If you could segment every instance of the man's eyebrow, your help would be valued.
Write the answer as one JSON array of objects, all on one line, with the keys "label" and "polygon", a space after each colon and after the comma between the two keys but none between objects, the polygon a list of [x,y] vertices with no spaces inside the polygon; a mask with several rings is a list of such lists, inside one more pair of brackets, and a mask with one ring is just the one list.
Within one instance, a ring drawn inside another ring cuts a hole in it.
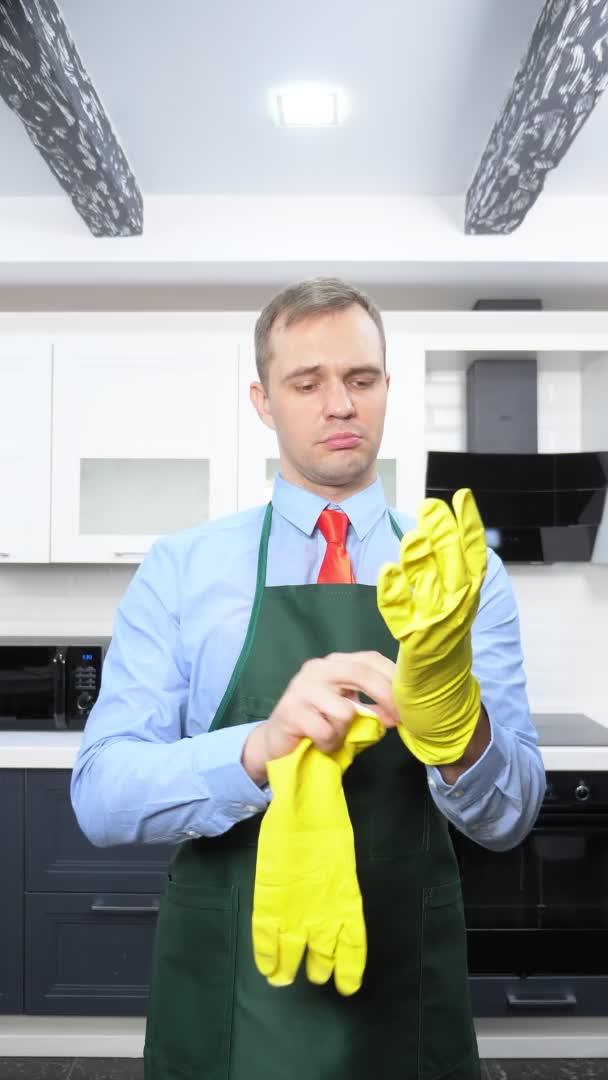
[{"label": "man's eyebrow", "polygon": [[[283,377],[282,382],[284,383],[299,377],[316,374],[323,370],[323,365],[318,365],[302,366],[293,370]],[[346,370],[345,377],[351,377],[354,375],[368,374],[377,375],[381,374],[381,369],[376,365],[354,365]]]}]

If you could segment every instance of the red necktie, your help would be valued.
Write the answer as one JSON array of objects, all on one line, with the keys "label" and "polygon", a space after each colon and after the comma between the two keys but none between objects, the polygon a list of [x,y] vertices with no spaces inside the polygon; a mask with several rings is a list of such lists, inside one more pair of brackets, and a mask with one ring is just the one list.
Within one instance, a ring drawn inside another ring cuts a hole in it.
[{"label": "red necktie", "polygon": [[345,542],[349,521],[347,515],[340,511],[325,509],[320,514],[317,524],[327,542],[326,552],[318,576],[317,583],[355,583],[351,561],[345,546]]}]

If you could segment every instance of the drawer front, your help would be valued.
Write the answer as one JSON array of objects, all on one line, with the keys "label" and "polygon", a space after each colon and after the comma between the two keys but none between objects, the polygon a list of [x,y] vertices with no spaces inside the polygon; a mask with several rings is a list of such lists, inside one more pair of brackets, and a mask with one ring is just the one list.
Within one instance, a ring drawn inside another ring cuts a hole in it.
[{"label": "drawer front", "polygon": [[29,770],[26,775],[26,889],[31,892],[81,892],[94,890],[135,893],[150,891],[155,894],[162,890],[169,860],[174,850],[172,845],[132,844],[101,848],[90,843],[79,828],[71,803],[69,792],[71,774],[69,770]]},{"label": "drawer front", "polygon": [[146,892],[135,895],[91,893],[77,895],[38,893],[26,895],[25,935],[26,939],[25,1011],[32,1014],[69,1015],[145,1015],[159,897]]},{"label": "drawer front", "polygon": [[24,775],[22,770],[2,770],[0,774],[0,873],[0,1014],[19,1013],[23,1011],[23,939],[24,931],[23,908],[24,869],[23,864]]}]

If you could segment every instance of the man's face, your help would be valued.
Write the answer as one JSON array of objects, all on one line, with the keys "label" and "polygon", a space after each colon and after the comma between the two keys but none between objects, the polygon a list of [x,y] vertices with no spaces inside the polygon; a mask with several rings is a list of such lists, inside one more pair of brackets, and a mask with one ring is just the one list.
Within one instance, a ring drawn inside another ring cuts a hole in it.
[{"label": "man's face", "polygon": [[389,378],[385,374],[379,333],[375,323],[359,305],[353,304],[349,308],[312,316],[287,328],[278,320],[272,331],[267,393],[258,382],[251,387],[252,400],[262,420],[276,431],[280,450],[282,475],[289,481],[314,490],[339,489],[342,498],[367,486],[376,476],[375,464],[383,432]]}]

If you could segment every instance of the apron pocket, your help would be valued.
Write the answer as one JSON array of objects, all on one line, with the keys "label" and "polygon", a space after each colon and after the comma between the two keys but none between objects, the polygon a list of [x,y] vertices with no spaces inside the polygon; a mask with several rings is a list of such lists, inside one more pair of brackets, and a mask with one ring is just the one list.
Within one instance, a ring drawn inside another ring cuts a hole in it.
[{"label": "apron pocket", "polygon": [[182,884],[169,877],[160,909],[155,940],[144,1055],[146,1080],[216,1080],[224,1080],[228,1077],[233,1004],[238,906],[238,890],[234,887],[201,887]]},{"label": "apron pocket", "polygon": [[423,889],[421,942],[420,1003],[420,1080],[474,1080],[478,1075],[475,1035],[471,1010],[464,915],[460,879],[451,882]]}]

